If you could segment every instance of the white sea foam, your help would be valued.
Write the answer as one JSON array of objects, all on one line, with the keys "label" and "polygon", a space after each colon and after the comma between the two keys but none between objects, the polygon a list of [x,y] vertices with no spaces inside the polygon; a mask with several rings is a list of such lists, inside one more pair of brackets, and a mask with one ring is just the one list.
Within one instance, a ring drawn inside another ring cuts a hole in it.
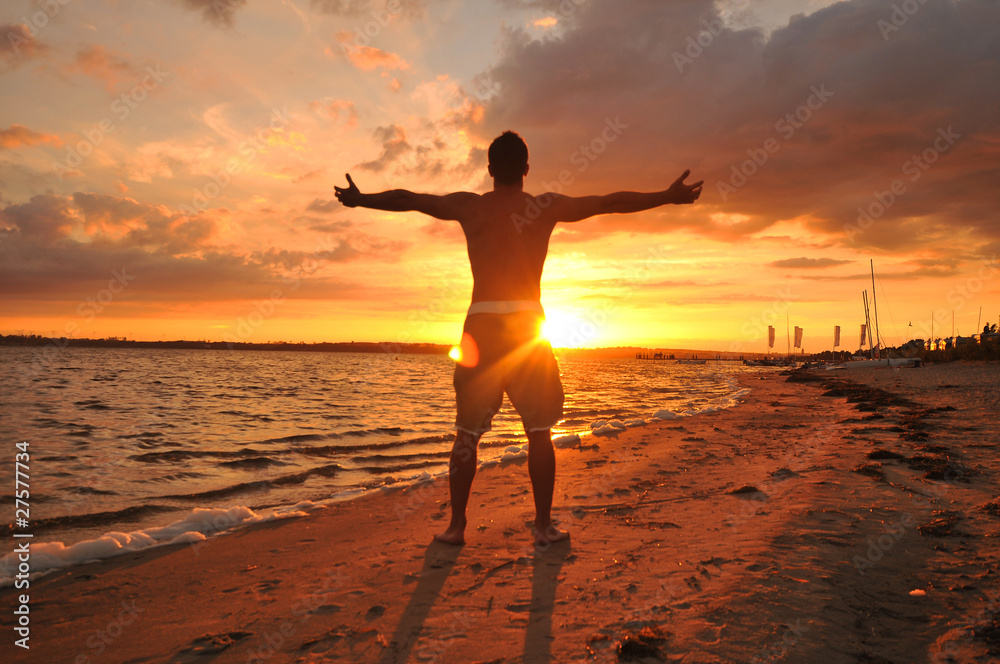
[{"label": "white sea foam", "polygon": [[527,445],[518,446],[514,445],[507,447],[504,453],[499,460],[501,464],[510,462],[524,458],[527,458],[528,454]]},{"label": "white sea foam", "polygon": [[[183,519],[162,527],[154,527],[128,533],[118,532],[109,532],[95,539],[83,541],[67,546],[62,542],[30,543],[30,578],[61,568],[80,563],[102,560],[126,553],[169,544],[197,542],[244,525],[284,518],[304,516],[307,512],[324,507],[310,501],[304,501],[293,505],[279,508],[268,515],[261,515],[244,506],[236,506],[228,509],[216,508],[212,509],[196,508]],[[0,559],[0,587],[12,586],[19,571],[19,553],[13,552]]]},{"label": "white sea foam", "polygon": [[579,445],[581,441],[581,437],[577,434],[571,434],[555,438],[552,442],[555,447],[560,449],[573,447]]},{"label": "white sea foam", "polygon": [[617,433],[626,429],[626,424],[619,420],[615,419],[613,420],[600,420],[591,424],[592,433],[595,435],[604,435],[613,433]]}]

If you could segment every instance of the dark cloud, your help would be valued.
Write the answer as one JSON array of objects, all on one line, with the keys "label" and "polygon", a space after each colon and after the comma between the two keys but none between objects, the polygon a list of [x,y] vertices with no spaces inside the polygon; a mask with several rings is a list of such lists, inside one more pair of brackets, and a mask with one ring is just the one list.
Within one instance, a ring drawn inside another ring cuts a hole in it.
[{"label": "dark cloud", "polygon": [[840,260],[829,258],[813,258],[801,257],[774,261],[771,265],[780,268],[807,269],[824,268],[852,263],[855,262],[850,260]]},{"label": "dark cloud", "polygon": [[396,124],[376,128],[373,133],[375,139],[382,144],[382,152],[377,159],[359,164],[357,168],[378,172],[383,172],[395,160],[413,149],[407,141],[404,130]]},{"label": "dark cloud", "polygon": [[365,17],[374,21],[374,25],[378,26],[399,17],[418,18],[424,18],[428,0],[330,0],[310,0],[310,5],[312,9],[319,12],[338,16],[358,18]]},{"label": "dark cloud", "polygon": [[237,12],[246,5],[247,0],[180,0],[181,4],[191,10],[200,12],[204,20],[220,27],[228,28],[234,25]]},{"label": "dark cloud", "polygon": [[0,210],[0,223],[14,227],[20,236],[43,243],[52,243],[67,235],[78,221],[78,217],[71,207],[69,199],[59,196],[43,194],[34,196],[26,203],[10,205]]},{"label": "dark cloud", "polygon": [[0,64],[12,68],[24,62],[25,59],[39,56],[48,50],[47,46],[35,38],[28,26],[24,24],[0,24]]},{"label": "dark cloud", "polygon": [[[469,127],[485,141],[506,129],[518,130],[530,144],[532,169],[526,185],[536,191],[566,175],[566,193],[578,195],[617,189],[664,188],[685,167],[707,182],[701,203],[691,211],[666,210],[667,223],[737,241],[780,221],[797,220],[841,246],[905,251],[931,243],[968,242],[984,247],[1000,240],[1000,163],[995,159],[1000,130],[1000,43],[995,36],[1000,20],[1000,4],[990,0],[927,1],[896,30],[885,33],[881,21],[893,21],[892,0],[848,0],[796,19],[771,33],[725,27],[712,0],[680,2],[637,0],[627,3],[584,3],[577,8],[573,24],[556,39],[536,39],[526,30],[510,28],[501,42],[502,56],[488,73],[498,92],[486,99],[483,123]],[[643,214],[615,220],[621,230],[661,231]],[[845,228],[859,220],[858,208],[879,212],[879,199],[889,202],[858,234]],[[745,218],[734,225],[714,224],[703,218],[713,212]],[[543,6],[547,3],[517,2],[517,6]],[[888,196],[894,184],[901,193]]]}]

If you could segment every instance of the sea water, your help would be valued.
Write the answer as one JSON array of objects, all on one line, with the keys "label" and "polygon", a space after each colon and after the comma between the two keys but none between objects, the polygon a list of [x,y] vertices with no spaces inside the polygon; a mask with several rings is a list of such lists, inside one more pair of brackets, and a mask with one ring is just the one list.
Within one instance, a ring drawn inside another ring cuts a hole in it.
[{"label": "sea water", "polygon": [[[8,460],[0,471],[5,486],[13,487],[15,444],[28,443],[33,570],[111,555],[184,537],[195,539],[248,522],[303,513],[316,505],[446,474],[454,423],[453,363],[447,356],[304,352],[93,348],[0,348],[0,419]],[[560,367],[566,394],[565,419],[552,431],[555,438],[604,433],[658,419],[689,416],[733,406],[743,394],[735,376],[746,368],[721,364],[692,365],[624,359],[561,359]],[[506,401],[480,446],[480,462],[489,465],[525,455],[525,438],[518,416]],[[10,572],[0,562],[0,583],[9,582]]]}]

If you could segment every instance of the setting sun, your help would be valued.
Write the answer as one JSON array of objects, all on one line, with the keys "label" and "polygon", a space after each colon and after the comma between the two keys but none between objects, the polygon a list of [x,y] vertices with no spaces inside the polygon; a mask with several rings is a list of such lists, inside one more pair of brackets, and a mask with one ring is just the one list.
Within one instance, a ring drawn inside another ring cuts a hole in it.
[{"label": "setting sun", "polygon": [[546,309],[546,319],[541,327],[540,335],[549,341],[554,348],[577,348],[581,347],[594,337],[596,331],[593,325],[575,316],[559,310]]}]

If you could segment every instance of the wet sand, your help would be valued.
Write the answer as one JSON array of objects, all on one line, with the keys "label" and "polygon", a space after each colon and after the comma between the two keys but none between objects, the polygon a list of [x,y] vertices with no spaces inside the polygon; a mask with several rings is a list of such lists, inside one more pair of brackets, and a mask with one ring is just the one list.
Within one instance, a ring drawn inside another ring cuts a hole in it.
[{"label": "wet sand", "polygon": [[[447,487],[444,481],[374,495],[297,518],[255,526],[199,543],[170,546],[56,572],[31,583],[31,651],[13,647],[11,610],[3,612],[4,653],[24,662],[481,662],[485,663],[658,661],[673,662],[988,662],[1000,657],[1000,538],[998,395],[1000,366],[953,364],[896,371],[765,373],[745,379],[751,391],[744,404],[726,411],[652,424],[557,451],[558,471],[554,514],[573,539],[539,552],[531,547],[533,510],[525,463],[481,469],[473,489],[465,547],[451,547],[430,541],[448,523]],[[4,607],[13,607],[16,591],[0,591]]]}]

